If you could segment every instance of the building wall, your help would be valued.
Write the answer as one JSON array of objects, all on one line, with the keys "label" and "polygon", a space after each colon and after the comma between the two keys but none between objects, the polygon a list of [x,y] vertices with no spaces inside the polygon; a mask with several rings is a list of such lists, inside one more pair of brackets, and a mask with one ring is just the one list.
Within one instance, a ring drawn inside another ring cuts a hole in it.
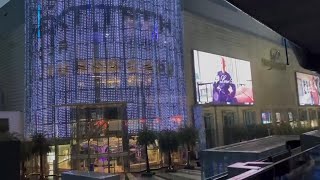
[{"label": "building wall", "polygon": [[8,31],[1,33],[0,40],[0,59],[1,63],[0,68],[0,88],[4,95],[4,107],[0,110],[15,111],[24,111],[24,89],[25,91],[24,84],[24,56],[25,52],[24,47],[24,24],[20,24],[20,25],[8,30]]},{"label": "building wall", "polygon": [[[5,6],[1,8],[0,19],[0,90],[0,119],[9,119],[9,128],[10,132],[14,132],[23,135],[24,133],[24,99],[25,95],[24,72],[24,57],[25,53],[24,44],[25,40],[24,25],[24,1],[10,0]],[[6,16],[4,16],[4,12],[7,12]]]},{"label": "building wall", "polygon": [[[254,34],[242,31],[237,27],[233,27],[216,21],[200,15],[185,11],[184,20],[184,59],[186,79],[187,96],[187,100],[189,117],[192,117],[192,108],[195,104],[195,91],[193,65],[193,58],[192,51],[197,50],[206,52],[235,58],[250,61],[252,74],[253,86],[253,91],[255,102],[254,106],[206,106],[205,111],[213,114],[216,122],[214,123],[219,135],[223,131],[222,115],[223,111],[233,111],[236,115],[236,119],[239,124],[244,123],[243,113],[246,109],[256,112],[256,119],[257,123],[261,123],[261,112],[266,111],[272,112],[274,120],[275,113],[280,111],[282,120],[288,119],[287,112],[293,112],[298,119],[297,114],[299,109],[298,102],[298,97],[296,84],[295,71],[313,74],[313,72],[303,69],[298,63],[297,58],[290,48],[288,52],[289,62],[286,71],[274,69],[270,70],[262,64],[262,58],[270,59],[270,49],[275,48],[281,51],[281,62],[286,63],[285,49],[283,45],[276,41]],[[223,145],[223,137],[219,136],[219,144]],[[316,109],[313,107],[301,107],[301,109]]]},{"label": "building wall", "polygon": [[184,10],[189,12],[195,15],[200,15],[207,20],[214,20],[215,24],[234,29],[236,29],[241,32],[245,32],[250,34],[259,36],[262,38],[270,40],[277,43],[280,43],[282,38],[279,34],[268,28],[243,12],[232,5],[230,5],[227,1],[223,0],[196,0],[196,4],[194,0],[183,0]]},{"label": "building wall", "polygon": [[22,112],[14,111],[1,111],[0,114],[0,122],[3,119],[8,119],[9,123],[9,132],[12,133],[16,133],[20,135],[23,135],[24,133],[24,129],[23,114]]},{"label": "building wall", "polygon": [[[281,50],[282,60],[285,61],[285,54],[283,45],[281,43],[281,36],[235,9],[219,1],[200,0],[195,3],[191,0],[183,0],[184,8],[184,56],[187,91],[188,113],[189,120],[192,121],[192,107],[195,103],[194,99],[193,62],[192,49],[248,60],[251,62],[255,105],[246,107],[240,106],[234,107],[209,107],[205,110],[213,113],[218,121],[218,127],[222,127],[221,119],[223,110],[232,110],[238,113],[239,121],[243,123],[243,110],[252,110],[256,112],[257,121],[260,122],[261,111],[287,111],[288,109],[299,110],[296,87],[295,76],[295,71],[313,73],[300,67],[293,51],[289,50],[289,56],[290,64],[285,71],[269,70],[261,65],[261,58],[269,58],[269,54],[270,48],[276,48]],[[9,4],[4,7],[10,14],[6,17],[0,16],[0,23],[6,25],[0,27],[0,59],[1,63],[0,70],[0,87],[4,93],[4,97],[5,106],[2,108],[0,102],[0,110],[24,111],[24,28],[23,19],[24,21],[23,1],[16,1],[15,7]],[[299,107],[302,109],[314,109],[314,107]]]}]

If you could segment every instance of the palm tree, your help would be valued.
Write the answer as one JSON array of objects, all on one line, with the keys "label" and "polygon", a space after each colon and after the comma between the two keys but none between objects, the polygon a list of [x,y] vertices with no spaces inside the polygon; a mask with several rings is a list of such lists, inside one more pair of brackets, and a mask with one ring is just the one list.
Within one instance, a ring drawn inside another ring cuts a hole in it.
[{"label": "palm tree", "polygon": [[198,140],[198,132],[196,128],[192,127],[185,127],[180,129],[179,130],[179,137],[180,143],[186,147],[187,147],[187,164],[185,168],[188,169],[193,169],[194,167],[190,165],[190,153],[191,149],[195,146]]},{"label": "palm tree", "polygon": [[0,132],[0,141],[20,141],[21,137],[22,136],[16,133],[4,132]]},{"label": "palm tree", "polygon": [[26,141],[22,141],[20,145],[21,145],[20,148],[20,156],[21,160],[22,176],[23,176],[22,179],[26,178],[24,177],[26,172],[25,163],[26,162],[31,159],[32,155],[32,146],[31,142]]},{"label": "palm tree", "polygon": [[146,174],[151,174],[152,176],[149,163],[148,151],[147,147],[151,144],[153,144],[157,138],[156,134],[152,131],[145,129],[138,133],[137,144],[143,146],[144,146],[145,150],[146,158]]},{"label": "palm tree", "polygon": [[39,156],[40,160],[40,179],[42,179],[44,178],[43,161],[43,157],[48,154],[47,153],[51,152],[50,146],[49,143],[45,137],[45,135],[41,133],[37,133],[32,136],[32,154],[37,155]]},{"label": "palm tree", "polygon": [[173,165],[172,167],[172,163],[171,154],[175,151],[177,151],[179,146],[178,133],[172,130],[164,130],[159,133],[159,146],[161,151],[165,153],[167,153],[168,157],[168,171],[169,171],[173,172],[174,170]]}]

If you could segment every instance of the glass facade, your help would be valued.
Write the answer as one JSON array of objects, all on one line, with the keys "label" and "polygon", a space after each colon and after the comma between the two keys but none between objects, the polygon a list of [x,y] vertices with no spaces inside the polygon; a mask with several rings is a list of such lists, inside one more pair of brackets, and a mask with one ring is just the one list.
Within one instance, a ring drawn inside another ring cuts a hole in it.
[{"label": "glass facade", "polygon": [[134,134],[144,127],[158,131],[162,129],[175,129],[186,121],[185,87],[184,82],[182,56],[182,32],[181,5],[179,0],[157,0],[153,1],[143,0],[126,1],[122,0],[96,0],[92,1],[76,0],[26,0],[26,90],[26,135],[30,136],[33,132],[41,132],[50,138],[71,138],[74,133],[74,113],[68,105],[72,104],[117,103],[126,102],[126,116],[129,134]]},{"label": "glass facade", "polygon": [[[25,70],[26,78],[26,136],[31,136],[34,132],[43,133],[54,142],[46,160],[46,174],[59,174],[70,169],[87,170],[90,164],[94,164],[95,171],[102,172],[109,172],[140,171],[145,169],[145,155],[142,147],[137,145],[135,136],[139,130],[146,127],[150,130],[159,131],[165,129],[175,129],[184,124],[186,118],[186,106],[182,56],[182,32],[181,5],[179,0],[158,0],[154,1],[142,0],[125,1],[121,0],[25,0],[26,28],[26,66]],[[158,168],[163,165],[158,145],[148,147],[151,167]],[[40,163],[35,159],[34,166]]]},{"label": "glass facade", "polygon": [[253,111],[247,110],[243,112],[243,115],[244,123],[247,127],[248,126],[256,124],[256,113]]}]

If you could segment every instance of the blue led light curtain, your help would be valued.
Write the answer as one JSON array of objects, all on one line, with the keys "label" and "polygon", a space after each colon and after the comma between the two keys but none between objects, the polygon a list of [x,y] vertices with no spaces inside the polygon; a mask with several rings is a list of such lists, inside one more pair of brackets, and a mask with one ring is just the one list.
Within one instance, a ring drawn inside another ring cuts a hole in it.
[{"label": "blue led light curtain", "polygon": [[28,136],[34,132],[42,132],[51,137],[71,137],[71,109],[66,107],[54,107],[61,105],[79,103],[126,102],[127,106],[129,133],[136,133],[145,125],[151,130],[174,129],[186,121],[185,90],[182,59],[182,46],[181,5],[179,0],[26,0],[26,126]]}]

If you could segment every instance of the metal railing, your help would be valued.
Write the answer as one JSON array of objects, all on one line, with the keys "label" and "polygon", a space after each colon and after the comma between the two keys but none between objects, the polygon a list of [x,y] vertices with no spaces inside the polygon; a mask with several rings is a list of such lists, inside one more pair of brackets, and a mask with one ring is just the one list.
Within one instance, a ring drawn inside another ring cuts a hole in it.
[{"label": "metal railing", "polygon": [[[38,180],[40,177],[40,173],[32,173],[28,175],[27,175],[24,180]],[[50,180],[61,180],[61,175],[49,175],[44,177],[47,179]]]},{"label": "metal railing", "polygon": [[319,168],[320,154],[320,145],[309,149],[292,155],[292,156],[285,158],[268,166],[264,167],[249,175],[240,175],[233,178],[238,180],[245,179],[319,179],[319,176],[317,172]]},{"label": "metal railing", "polygon": [[[287,155],[288,151],[282,151],[278,153],[273,155],[268,158],[263,158],[252,162],[267,162],[271,160],[271,159],[275,160],[280,159],[286,156],[284,155]],[[229,178],[228,173],[227,171],[213,176],[212,177],[204,178],[207,180],[225,180]],[[293,155],[300,154],[301,150],[300,152],[301,148],[299,146],[298,148],[292,149],[290,153],[291,154]]]}]

